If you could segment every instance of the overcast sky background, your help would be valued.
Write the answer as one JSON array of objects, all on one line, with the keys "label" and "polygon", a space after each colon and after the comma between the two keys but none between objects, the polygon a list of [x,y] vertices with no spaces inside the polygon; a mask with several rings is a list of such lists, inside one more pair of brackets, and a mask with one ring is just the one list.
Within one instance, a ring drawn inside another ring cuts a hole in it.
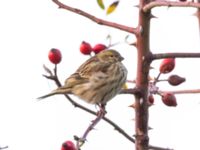
[{"label": "overcast sky background", "polygon": [[[9,146],[8,150],[59,150],[63,142],[67,140],[73,140],[74,135],[81,136],[94,116],[74,107],[62,96],[57,96],[38,102],[36,98],[47,93],[56,88],[54,83],[42,77],[45,72],[41,66],[44,64],[52,69],[53,65],[47,59],[48,51],[52,48],[57,48],[62,51],[63,59],[61,63],[58,67],[58,74],[62,84],[67,76],[73,73],[79,65],[90,57],[82,55],[79,51],[80,43],[84,40],[92,44],[101,43],[108,44],[106,37],[109,33],[112,37],[112,42],[123,42],[115,47],[125,58],[124,63],[129,70],[128,79],[131,80],[135,79],[136,61],[136,49],[123,43],[124,39],[129,33],[98,25],[85,18],[62,9],[58,9],[56,5],[50,0],[0,0],[0,50],[1,54],[0,65],[1,70],[0,81],[0,117],[1,121],[0,128],[0,146]],[[177,150],[200,149],[199,141],[200,129],[199,130],[200,122],[199,116],[200,110],[200,95],[177,95],[178,106],[174,108],[167,107],[161,102],[160,97],[155,96],[155,106],[150,108],[150,120],[149,125],[154,129],[149,132],[150,138],[150,144],[158,146],[173,148]],[[196,9],[178,9],[161,7],[152,11],[160,19],[152,19],[151,30],[151,50],[154,52],[200,52],[199,32],[197,19],[192,15]],[[120,23],[129,26],[136,27],[137,23],[137,9],[133,7],[135,3],[132,0],[122,1],[114,13],[108,16],[98,6],[95,0],[91,0],[87,2],[84,0],[75,1],[71,0],[64,0],[65,3],[71,6],[76,7],[104,19]],[[131,150],[135,146],[112,128],[112,127],[103,121],[97,125],[96,130],[91,132],[88,137],[88,142],[85,143],[83,150],[122,149]],[[130,95],[119,95],[109,102],[107,108],[107,116],[117,123],[130,135],[134,135],[134,111],[127,107],[134,102],[134,97]],[[186,82],[177,87],[171,87],[167,83],[159,84],[161,90],[191,89],[200,87],[199,69],[200,59],[176,59],[176,69],[171,74],[177,74],[186,78]],[[72,97],[78,102],[94,110],[95,106],[87,104],[75,97]],[[160,60],[153,62],[152,66],[158,69]],[[151,71],[151,76],[156,76],[159,71],[155,69]],[[107,6],[113,1],[109,0],[104,4]],[[134,39],[134,36],[130,35],[130,41]],[[169,75],[163,75],[162,78],[167,78]],[[131,87],[135,85],[128,85]]]}]

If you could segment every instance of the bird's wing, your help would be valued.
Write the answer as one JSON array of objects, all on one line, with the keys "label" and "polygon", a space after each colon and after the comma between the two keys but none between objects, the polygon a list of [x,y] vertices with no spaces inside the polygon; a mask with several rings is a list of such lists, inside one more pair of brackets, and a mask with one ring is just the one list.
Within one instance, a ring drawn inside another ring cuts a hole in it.
[{"label": "bird's wing", "polygon": [[83,78],[87,78],[88,79],[94,74],[99,73],[97,72],[106,73],[108,68],[109,68],[110,64],[110,63],[98,61],[100,60],[96,57],[91,57],[91,58],[81,65],[76,72]]},{"label": "bird's wing", "polygon": [[87,83],[89,80],[86,78],[81,77],[79,73],[75,72],[77,73],[72,74],[70,77],[65,80],[65,84],[64,87],[67,88],[65,87],[70,88],[71,88],[75,85],[82,84],[83,83]]},{"label": "bird's wing", "polygon": [[68,89],[68,87],[70,88],[74,86],[75,85],[89,82],[91,76],[98,74],[102,74],[100,75],[105,76],[107,75],[105,73],[110,65],[110,64],[102,62],[99,61],[97,57],[94,56],[89,59],[78,68],[75,73],[70,76],[70,77],[65,80],[65,88],[67,87]]}]

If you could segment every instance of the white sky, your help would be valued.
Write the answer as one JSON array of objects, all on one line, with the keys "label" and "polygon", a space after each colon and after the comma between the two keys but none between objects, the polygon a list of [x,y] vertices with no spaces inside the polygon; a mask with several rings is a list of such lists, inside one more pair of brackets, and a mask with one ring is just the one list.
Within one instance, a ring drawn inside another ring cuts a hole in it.
[{"label": "white sky", "polygon": [[[80,54],[79,50],[79,46],[83,39],[93,45],[97,43],[107,43],[106,37],[109,33],[113,38],[113,43],[124,40],[124,38],[128,33],[95,24],[89,20],[65,10],[57,9],[57,6],[50,0],[20,0],[16,1],[12,0],[0,0],[0,50],[1,54],[0,65],[1,70],[0,85],[1,92],[0,97],[0,117],[1,121],[0,130],[0,146],[8,145],[10,150],[48,150],[59,150],[63,141],[69,140],[73,140],[73,135],[82,135],[84,131],[94,117],[87,113],[74,107],[62,96],[56,96],[37,103],[36,98],[51,91],[56,87],[52,81],[49,81],[41,76],[45,73],[41,65],[46,64],[49,68],[53,68],[47,57],[48,51],[53,47],[61,50],[63,55],[63,61],[58,67],[58,73],[61,81],[63,82],[65,78],[75,71],[80,64],[89,58]],[[177,150],[199,149],[200,120],[198,116],[200,112],[200,95],[177,95],[178,106],[175,108],[170,108],[163,105],[159,97],[156,97],[155,106],[150,108],[150,126],[154,129],[149,132],[150,138],[150,144],[158,146],[173,148]],[[153,19],[151,27],[151,49],[155,52],[169,52],[178,51],[199,52],[200,46],[198,24],[196,18],[190,14],[194,13],[194,9],[168,9],[164,7],[153,11],[160,19]],[[96,130],[91,132],[88,137],[88,142],[84,145],[83,150],[121,149],[133,149],[134,145],[117,132],[109,125],[103,121],[97,125]],[[121,2],[115,13],[108,16],[98,7],[95,0],[87,2],[83,0],[76,2],[72,1],[65,1],[69,5],[80,8],[99,17],[131,26],[137,26],[137,9],[133,7],[134,3],[130,0],[125,2]],[[120,95],[108,103],[107,116],[118,124],[132,136],[134,133],[134,111],[127,107],[134,101],[133,96],[127,95]],[[200,63],[199,59],[177,59],[176,67],[172,74],[177,74],[186,78],[187,82],[177,87],[172,87],[166,84],[159,84],[161,89],[171,90],[193,88],[199,88],[200,79],[198,70]],[[136,61],[136,49],[123,44],[114,47],[126,58],[124,62],[129,71],[128,79],[135,79]],[[72,97],[77,101],[95,110],[94,106],[86,104],[75,97]],[[155,61],[151,66],[158,67],[160,61]],[[159,73],[155,69],[150,75],[155,76]],[[113,1],[109,0],[106,5]]]}]

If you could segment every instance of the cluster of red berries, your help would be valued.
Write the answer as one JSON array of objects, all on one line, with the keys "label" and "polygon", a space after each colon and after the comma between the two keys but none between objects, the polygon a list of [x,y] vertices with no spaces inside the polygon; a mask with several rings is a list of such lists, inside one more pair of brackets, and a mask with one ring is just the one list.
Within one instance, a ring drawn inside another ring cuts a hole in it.
[{"label": "cluster of red berries", "polygon": [[[94,47],[90,47],[92,46],[87,42],[83,41],[80,46],[80,52],[85,55],[90,55],[93,51],[96,55],[97,54],[102,51],[106,49],[108,47],[105,45],[100,43],[95,45]],[[62,59],[62,55],[59,49],[53,48],[49,51],[48,57],[51,63],[56,64],[60,63]]]},{"label": "cluster of red berries", "polygon": [[[160,73],[165,74],[166,74],[172,71],[175,67],[175,58],[166,58],[168,59],[163,59],[163,61],[161,62],[159,70],[160,70]],[[162,96],[162,101],[165,105],[170,106],[175,106],[173,107],[177,106],[176,98],[174,94],[172,93],[166,92],[168,93],[164,93],[160,96]],[[171,82],[171,77],[168,81],[170,82],[168,83],[174,83],[173,82],[173,81]],[[175,84],[171,84],[173,85]]]},{"label": "cluster of red berries", "polygon": [[105,45],[100,43],[95,45],[93,48],[88,42],[83,41],[80,46],[80,52],[85,55],[90,55],[93,51],[96,55],[97,54],[103,50],[104,50],[108,47],[106,46]]},{"label": "cluster of red berries", "polygon": [[[166,74],[172,72],[175,67],[175,58],[166,58],[165,60],[164,58],[160,65],[159,72],[160,70],[160,74]],[[178,105],[177,104],[176,98],[174,94],[175,93],[169,92],[164,92],[166,93],[161,93],[161,97],[162,101],[165,105],[174,107]],[[169,76],[167,80],[170,85],[175,86],[179,85],[185,81],[185,78],[183,78],[177,75],[173,75]]]}]

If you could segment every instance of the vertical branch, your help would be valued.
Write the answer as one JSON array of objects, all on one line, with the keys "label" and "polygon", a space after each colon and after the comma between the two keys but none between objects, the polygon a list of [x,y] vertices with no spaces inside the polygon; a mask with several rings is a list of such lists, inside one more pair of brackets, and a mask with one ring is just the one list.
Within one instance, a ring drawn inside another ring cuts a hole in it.
[{"label": "vertical branch", "polygon": [[137,73],[136,84],[137,88],[141,89],[143,93],[135,95],[135,126],[136,138],[136,142],[135,147],[136,145],[136,150],[147,150],[148,148],[149,143],[148,130],[148,105],[147,101],[148,91],[148,77],[150,65],[151,62],[145,57],[149,54],[149,36],[150,24],[151,12],[149,11],[144,13],[142,9],[144,5],[148,3],[148,0],[140,0],[139,11],[139,20],[138,29],[140,30],[140,34],[137,35],[137,48],[138,52],[137,69]]},{"label": "vertical branch", "polygon": [[[200,9],[198,7],[196,14],[198,20],[199,26],[199,32],[200,30]],[[198,3],[200,3],[200,0],[198,0]]]}]

